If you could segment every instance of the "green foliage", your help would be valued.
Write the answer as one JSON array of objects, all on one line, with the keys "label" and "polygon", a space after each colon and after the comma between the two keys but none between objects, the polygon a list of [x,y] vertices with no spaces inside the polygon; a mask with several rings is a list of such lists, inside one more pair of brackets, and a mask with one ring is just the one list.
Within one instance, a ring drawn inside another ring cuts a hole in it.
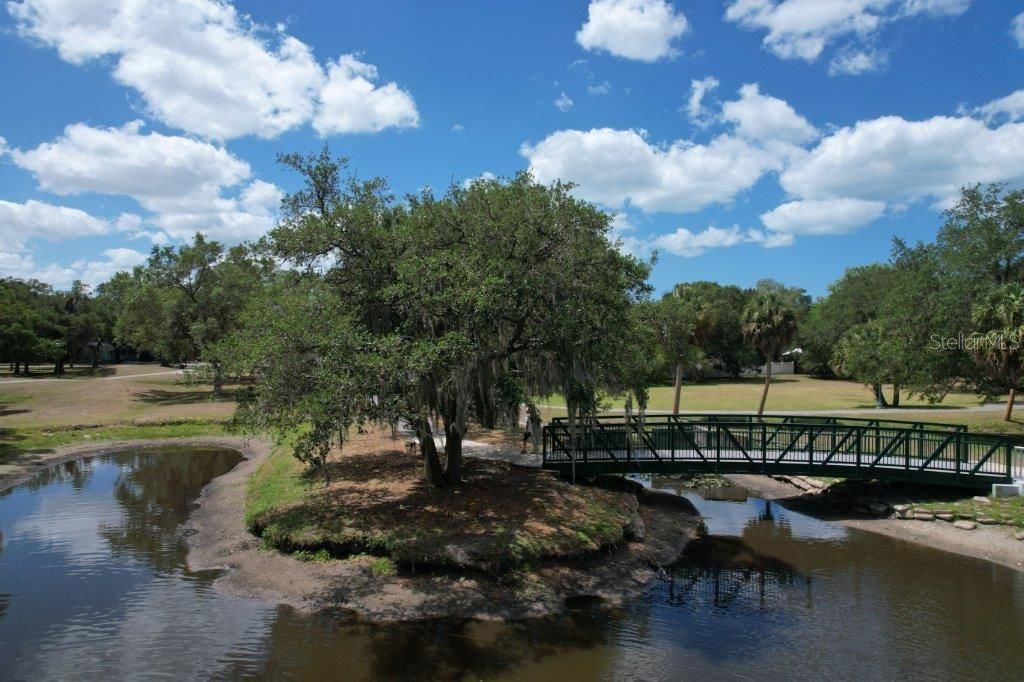
[{"label": "green foliage", "polygon": [[253,428],[270,426],[285,431],[309,423],[312,430],[297,444],[296,455],[320,464],[332,435],[369,420],[387,424],[402,418],[415,428],[430,466],[435,460],[429,416],[441,415],[446,437],[447,478],[458,481],[462,438],[472,415],[486,426],[516,420],[523,397],[561,391],[575,400],[572,410],[587,409],[600,387],[620,388],[634,369],[626,364],[631,337],[607,332],[630,327],[631,304],[646,294],[647,265],[621,253],[608,241],[609,215],[571,197],[569,184],[537,185],[526,173],[503,181],[479,181],[467,187],[452,186],[441,199],[428,192],[396,203],[383,179],[364,181],[342,177],[345,159],[332,159],[326,149],[317,156],[286,155],[280,160],[303,176],[305,187],[284,201],[285,218],[260,246],[268,254],[300,266],[297,272],[278,274],[277,283],[252,301],[225,355],[235,371],[252,372],[257,382],[239,420]]},{"label": "green foliage", "polygon": [[693,328],[691,340],[695,353],[691,357],[692,364],[687,368],[690,375],[699,380],[704,378],[711,370],[717,370],[736,377],[744,370],[758,363],[759,357],[743,337],[740,316],[752,293],[735,286],[703,281],[677,284],[670,293],[682,301],[692,314]]},{"label": "green foliage", "polygon": [[756,293],[744,309],[742,316],[742,333],[747,340],[768,363],[775,360],[795,336],[797,328],[796,312],[789,301],[777,292]]},{"label": "green foliage", "polygon": [[995,397],[1008,391],[1020,389],[1024,371],[1024,294],[1024,285],[1012,283],[1001,286],[979,302],[972,311],[972,323],[975,330],[969,338],[969,346],[982,371],[978,374],[978,383],[988,397]]}]

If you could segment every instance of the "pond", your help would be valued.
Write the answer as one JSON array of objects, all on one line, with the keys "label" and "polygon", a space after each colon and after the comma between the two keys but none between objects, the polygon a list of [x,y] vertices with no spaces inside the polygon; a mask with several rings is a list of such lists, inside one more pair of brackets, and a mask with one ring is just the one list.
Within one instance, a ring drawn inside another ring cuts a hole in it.
[{"label": "pond", "polygon": [[[0,495],[0,679],[81,679],[170,676],[176,679],[303,678],[374,679],[522,679],[527,680],[731,678],[1019,678],[1024,668],[1024,574],[979,560],[951,555],[806,517],[737,490],[677,491],[691,499],[706,517],[710,535],[691,545],[682,561],[629,606],[611,612],[580,598],[564,616],[511,623],[442,621],[403,625],[359,625],[340,613],[303,614],[292,609],[223,595],[211,586],[217,573],[187,571],[182,527],[204,484],[239,463],[237,452],[201,448],[167,448],[105,455],[57,466]],[[653,479],[654,488],[673,489],[671,480]]]}]

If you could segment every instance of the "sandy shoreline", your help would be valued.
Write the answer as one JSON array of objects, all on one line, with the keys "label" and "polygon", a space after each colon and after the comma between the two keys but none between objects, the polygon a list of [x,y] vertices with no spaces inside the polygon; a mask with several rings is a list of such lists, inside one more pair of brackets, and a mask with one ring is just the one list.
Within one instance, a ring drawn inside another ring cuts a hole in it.
[{"label": "sandy shoreline", "polygon": [[329,609],[347,612],[363,620],[379,622],[420,620],[450,617],[481,619],[513,619],[537,617],[565,610],[567,597],[597,597],[612,607],[638,595],[658,576],[657,567],[674,561],[697,532],[700,517],[677,510],[643,507],[641,511],[648,530],[644,541],[628,543],[608,555],[580,560],[579,564],[543,566],[515,585],[499,583],[481,574],[424,573],[411,575],[380,576],[373,573],[370,558],[339,560],[322,563],[303,562],[279,552],[260,549],[260,541],[244,527],[243,514],[246,480],[270,452],[265,444],[251,443],[241,450],[246,460],[205,487],[188,524],[188,565],[191,570],[219,569],[226,571],[215,583],[218,588],[232,595],[288,604],[303,611]]},{"label": "sandy shoreline", "polygon": [[765,476],[747,475],[728,475],[730,480],[768,499],[777,501],[798,511],[849,527],[923,545],[938,550],[985,560],[1020,571],[1024,571],[1024,542],[1015,540],[1010,529],[1000,526],[979,526],[974,530],[966,531],[955,528],[951,523],[936,520],[930,522],[889,518],[840,518],[816,514],[805,505],[785,502],[798,497],[803,492],[793,486]]}]

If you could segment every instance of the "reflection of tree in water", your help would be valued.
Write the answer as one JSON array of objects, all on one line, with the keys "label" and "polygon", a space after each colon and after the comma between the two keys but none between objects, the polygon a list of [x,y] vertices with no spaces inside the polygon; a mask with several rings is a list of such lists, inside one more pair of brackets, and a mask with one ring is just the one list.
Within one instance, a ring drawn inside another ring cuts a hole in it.
[{"label": "reflection of tree in water", "polygon": [[11,595],[6,593],[0,593],[0,619],[2,619],[6,612],[8,608],[10,603]]},{"label": "reflection of tree in water", "polygon": [[183,567],[185,553],[181,541],[181,529],[202,489],[213,478],[231,469],[242,457],[233,450],[188,448],[167,448],[115,455],[112,461],[122,469],[114,485],[114,498],[124,511],[120,525],[101,527],[100,534],[108,541],[115,556],[122,553],[146,560],[157,570],[164,571]]},{"label": "reflection of tree in water", "polygon": [[561,617],[509,622],[447,621],[378,625],[345,623],[327,614],[304,614],[282,606],[269,635],[264,659],[259,666],[238,662],[217,675],[223,678],[255,677],[325,679],[429,679],[452,680],[491,678],[540,661],[557,664],[557,654],[582,650],[589,650],[582,671],[580,658],[572,658],[571,667],[566,669],[566,679],[584,679],[598,677],[609,670],[612,663],[611,649],[606,653],[599,647],[610,642],[609,616],[591,611],[572,612]]},{"label": "reflection of tree in water", "polygon": [[[44,468],[35,475],[16,487],[37,490],[53,484],[69,484],[77,492],[84,490],[95,472],[96,458],[91,458],[73,460],[56,465]],[[16,489],[12,487],[5,491],[8,493]]]}]

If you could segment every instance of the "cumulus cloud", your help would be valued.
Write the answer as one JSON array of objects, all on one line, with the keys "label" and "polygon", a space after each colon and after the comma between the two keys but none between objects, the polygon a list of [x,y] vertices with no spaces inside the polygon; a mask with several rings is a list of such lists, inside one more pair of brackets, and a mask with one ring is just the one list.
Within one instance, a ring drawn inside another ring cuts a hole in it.
[{"label": "cumulus cloud", "polygon": [[66,288],[76,280],[81,280],[87,284],[94,286],[108,280],[118,271],[129,270],[147,260],[146,254],[127,248],[114,248],[103,251],[101,260],[79,260],[66,267],[53,262],[45,265],[37,265],[32,254],[0,251],[0,276],[40,280],[58,288]]},{"label": "cumulus cloud", "polygon": [[765,142],[775,141],[793,144],[800,144],[817,137],[817,131],[805,118],[801,116],[786,102],[777,98],[761,94],[757,84],[747,84],[740,87],[740,99],[724,103],[722,107],[722,119],[735,124],[737,134],[748,139]]},{"label": "cumulus cloud", "polygon": [[973,110],[973,112],[990,124],[1000,120],[1015,121],[1024,120],[1024,90],[1017,90],[1009,95],[990,102]]},{"label": "cumulus cloud", "polygon": [[588,85],[586,89],[588,94],[592,96],[601,96],[609,94],[611,91],[611,84],[607,80],[595,85]]},{"label": "cumulus cloud", "polygon": [[968,117],[936,117],[921,121],[910,121],[894,116],[886,116],[839,129],[820,141],[818,145],[797,159],[780,174],[780,184],[790,194],[797,197],[815,199],[855,198],[876,201],[909,201],[925,198],[944,199],[955,195],[962,184],[1024,180],[1024,156],[1018,152],[1024,147],[1024,124],[1010,123],[991,129],[982,121]]},{"label": "cumulus cloud", "polygon": [[[969,7],[971,0],[733,0],[726,8],[725,19],[747,30],[766,32],[763,41],[764,48],[783,59],[816,60],[828,45],[838,40],[848,40],[854,45],[861,43],[876,34],[884,25],[914,16],[947,17],[960,15]],[[854,68],[867,66],[866,58],[856,56],[844,66]],[[841,59],[836,68],[844,68]]]},{"label": "cumulus cloud", "polygon": [[554,101],[555,108],[564,113],[568,112],[574,106],[574,102],[566,93],[562,92]]},{"label": "cumulus cloud", "polygon": [[588,18],[576,35],[576,42],[585,49],[592,51],[604,51],[619,57],[647,62],[653,62],[675,56],[678,50],[672,44],[688,30],[688,22],[684,15],[665,0],[592,0],[588,8]]},{"label": "cumulus cloud", "polygon": [[[23,0],[6,4],[20,34],[56,49],[62,59],[77,66],[95,61],[111,65],[115,80],[139,93],[150,115],[170,126],[211,138],[226,139],[250,134],[269,139],[313,119],[320,134],[339,132],[375,132],[387,127],[415,125],[417,117],[411,96],[393,83],[375,85],[367,73],[374,68],[347,54],[324,69],[315,59],[309,46],[280,30],[272,31],[255,24],[224,0],[168,0],[154,5],[143,0],[103,0],[94,3],[75,0]],[[351,63],[358,64],[356,76],[349,67]]]},{"label": "cumulus cloud", "polygon": [[1013,19],[1011,26],[1011,32],[1017,43],[1020,48],[1024,49],[1024,11]]},{"label": "cumulus cloud", "polygon": [[695,79],[691,81],[691,86],[686,105],[686,112],[692,123],[704,128],[712,122],[713,116],[704,104],[705,97],[721,85],[717,78],[709,76],[699,80]]},{"label": "cumulus cloud", "polygon": [[647,141],[645,131],[599,128],[586,131],[576,130],[557,131],[534,145],[524,144],[520,152],[529,160],[531,172],[538,181],[546,183],[559,179],[570,180],[578,184],[577,193],[584,198],[614,208],[627,201],[646,211],[694,211],[710,204],[728,201],[739,192],[752,186],[765,171],[778,167],[779,158],[746,140],[723,134],[706,144],[677,141],[668,145],[655,145]]},{"label": "cumulus cloud", "polygon": [[[257,180],[241,186],[252,175],[249,165],[218,145],[189,138],[142,132],[140,122],[132,122],[120,128],[95,128],[81,123],[68,126],[60,137],[29,150],[11,150],[13,163],[35,174],[41,188],[59,195],[94,193],[129,196],[153,214],[152,222],[174,237],[186,237],[198,230],[218,239],[237,241],[259,236],[273,225],[275,214],[282,192],[272,184]],[[225,195],[226,190],[239,187],[236,196]]]},{"label": "cumulus cloud", "polygon": [[772,233],[768,236],[789,235],[810,235],[843,234],[857,230],[882,216],[887,206],[884,202],[845,198],[824,200],[803,200],[787,202],[761,215],[762,224]]},{"label": "cumulus cloud", "polygon": [[84,211],[64,206],[59,206],[34,200],[18,203],[0,200],[0,239],[6,247],[20,249],[29,239],[38,238],[54,241],[107,234],[114,230],[114,224],[104,219],[95,217]]},{"label": "cumulus cloud", "polygon": [[463,188],[468,188],[476,182],[488,182],[497,180],[497,176],[490,171],[485,171],[477,176],[467,178],[463,180],[462,185]]},{"label": "cumulus cloud", "polygon": [[693,232],[687,228],[681,227],[671,233],[659,236],[651,242],[654,247],[664,250],[672,254],[685,257],[693,257],[701,255],[709,249],[733,246],[742,243],[745,239],[744,234],[737,225],[727,228],[721,228],[710,226],[699,232]]},{"label": "cumulus cloud", "polygon": [[313,120],[313,126],[320,135],[325,136],[331,134],[377,132],[389,127],[403,128],[419,126],[419,116],[413,97],[394,83],[375,85],[378,78],[376,66],[362,62],[351,55],[344,55],[337,61],[329,64],[326,83],[320,93],[320,106]]}]

